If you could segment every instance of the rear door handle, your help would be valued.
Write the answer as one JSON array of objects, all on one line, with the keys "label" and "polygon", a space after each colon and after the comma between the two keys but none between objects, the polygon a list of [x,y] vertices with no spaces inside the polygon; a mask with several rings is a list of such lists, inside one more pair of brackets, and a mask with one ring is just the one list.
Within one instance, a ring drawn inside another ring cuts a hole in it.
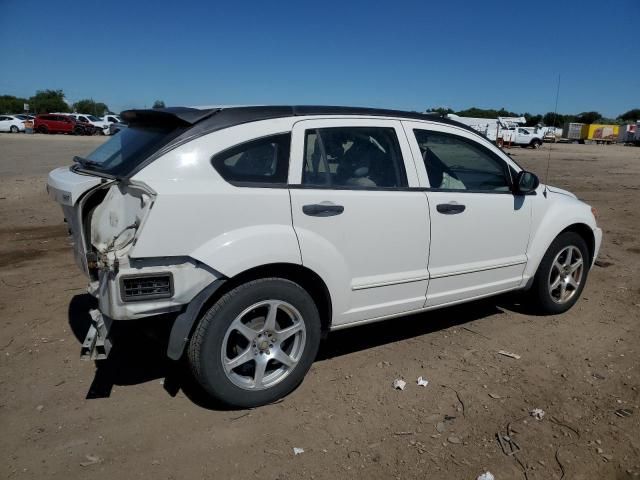
[{"label": "rear door handle", "polygon": [[438,212],[446,215],[450,215],[462,213],[466,208],[466,206],[461,204],[455,203],[448,203],[446,204],[438,204],[436,208]]},{"label": "rear door handle", "polygon": [[343,205],[337,205],[330,203],[322,203],[318,204],[311,204],[302,206],[303,213],[310,216],[325,217],[339,215],[343,213],[344,209]]}]

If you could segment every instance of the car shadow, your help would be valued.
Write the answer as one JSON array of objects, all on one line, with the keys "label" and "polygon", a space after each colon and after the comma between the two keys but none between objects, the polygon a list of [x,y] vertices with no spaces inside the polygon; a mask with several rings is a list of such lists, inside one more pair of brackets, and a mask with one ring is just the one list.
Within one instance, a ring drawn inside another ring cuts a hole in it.
[{"label": "car shadow", "polygon": [[[211,400],[194,379],[185,360],[173,361],[166,356],[167,342],[170,330],[175,316],[163,316],[132,321],[115,322],[112,328],[113,347],[108,358],[96,362],[95,376],[86,394],[87,399],[109,398],[114,386],[135,385],[163,378],[163,387],[170,396],[175,397],[180,391],[195,404],[203,408],[214,410],[233,410]],[[517,311],[517,306],[510,297],[494,298],[398,318],[333,332],[322,342],[316,361],[320,362],[359,351],[416,337],[503,313],[505,309]],[[69,305],[68,314],[69,326],[81,345],[90,326],[89,310],[97,307],[97,301],[88,294],[74,296]]]}]

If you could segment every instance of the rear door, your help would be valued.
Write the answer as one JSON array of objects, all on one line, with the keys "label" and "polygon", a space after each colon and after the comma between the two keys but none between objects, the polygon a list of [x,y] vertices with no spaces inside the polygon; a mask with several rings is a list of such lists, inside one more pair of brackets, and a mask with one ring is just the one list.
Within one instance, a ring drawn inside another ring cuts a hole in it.
[{"label": "rear door", "polygon": [[526,252],[530,233],[532,196],[514,195],[511,190],[511,171],[507,163],[493,146],[476,135],[455,127],[415,122],[404,122],[414,153],[423,162],[416,162],[419,174],[427,186],[431,217],[431,242],[429,263],[430,281],[426,306],[443,305],[488,295],[520,287],[527,258]]},{"label": "rear door", "polygon": [[334,119],[299,120],[294,126],[292,134],[291,166],[289,178],[293,223],[299,241],[303,263],[326,279],[332,297],[333,325],[365,321],[423,308],[428,282],[427,266],[429,247],[429,209],[425,193],[412,187],[418,187],[417,173],[400,121],[380,119]]}]

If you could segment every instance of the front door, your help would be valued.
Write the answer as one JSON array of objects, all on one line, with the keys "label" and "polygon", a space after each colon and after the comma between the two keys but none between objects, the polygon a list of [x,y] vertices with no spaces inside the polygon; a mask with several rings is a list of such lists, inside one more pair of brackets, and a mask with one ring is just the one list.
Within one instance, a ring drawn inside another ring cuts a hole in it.
[{"label": "front door", "polygon": [[424,305],[428,283],[429,213],[427,198],[423,191],[409,189],[418,186],[417,174],[408,143],[400,122],[381,119],[319,119],[298,121],[293,128],[290,176],[290,188],[293,224],[299,241],[303,264],[325,278],[331,294],[334,326],[355,322],[361,322],[419,309]]},{"label": "front door", "polygon": [[431,243],[429,263],[430,283],[425,306],[442,305],[480,297],[516,288],[521,285],[527,258],[526,254],[531,224],[531,196],[513,195],[511,187],[511,169],[495,148],[472,133],[453,127],[427,127],[423,124],[407,122],[405,126],[416,156],[423,161],[418,165],[419,173],[426,176],[431,217]]}]

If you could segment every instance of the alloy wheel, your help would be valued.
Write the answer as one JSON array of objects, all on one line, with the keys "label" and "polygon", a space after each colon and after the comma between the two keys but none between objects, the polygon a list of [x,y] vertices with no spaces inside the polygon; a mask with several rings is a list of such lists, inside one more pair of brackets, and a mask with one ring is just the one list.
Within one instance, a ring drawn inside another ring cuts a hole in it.
[{"label": "alloy wheel", "polygon": [[548,284],[548,290],[552,300],[556,303],[563,304],[572,299],[578,290],[583,279],[584,267],[584,260],[581,252],[576,246],[570,245],[561,250],[555,257],[549,273]]},{"label": "alloy wheel", "polygon": [[227,329],[222,345],[221,358],[223,369],[227,377],[234,385],[247,390],[263,390],[274,386],[286,378],[296,366],[302,357],[306,336],[306,326],[299,311],[289,303],[279,300],[267,300],[253,304],[237,316]]}]

